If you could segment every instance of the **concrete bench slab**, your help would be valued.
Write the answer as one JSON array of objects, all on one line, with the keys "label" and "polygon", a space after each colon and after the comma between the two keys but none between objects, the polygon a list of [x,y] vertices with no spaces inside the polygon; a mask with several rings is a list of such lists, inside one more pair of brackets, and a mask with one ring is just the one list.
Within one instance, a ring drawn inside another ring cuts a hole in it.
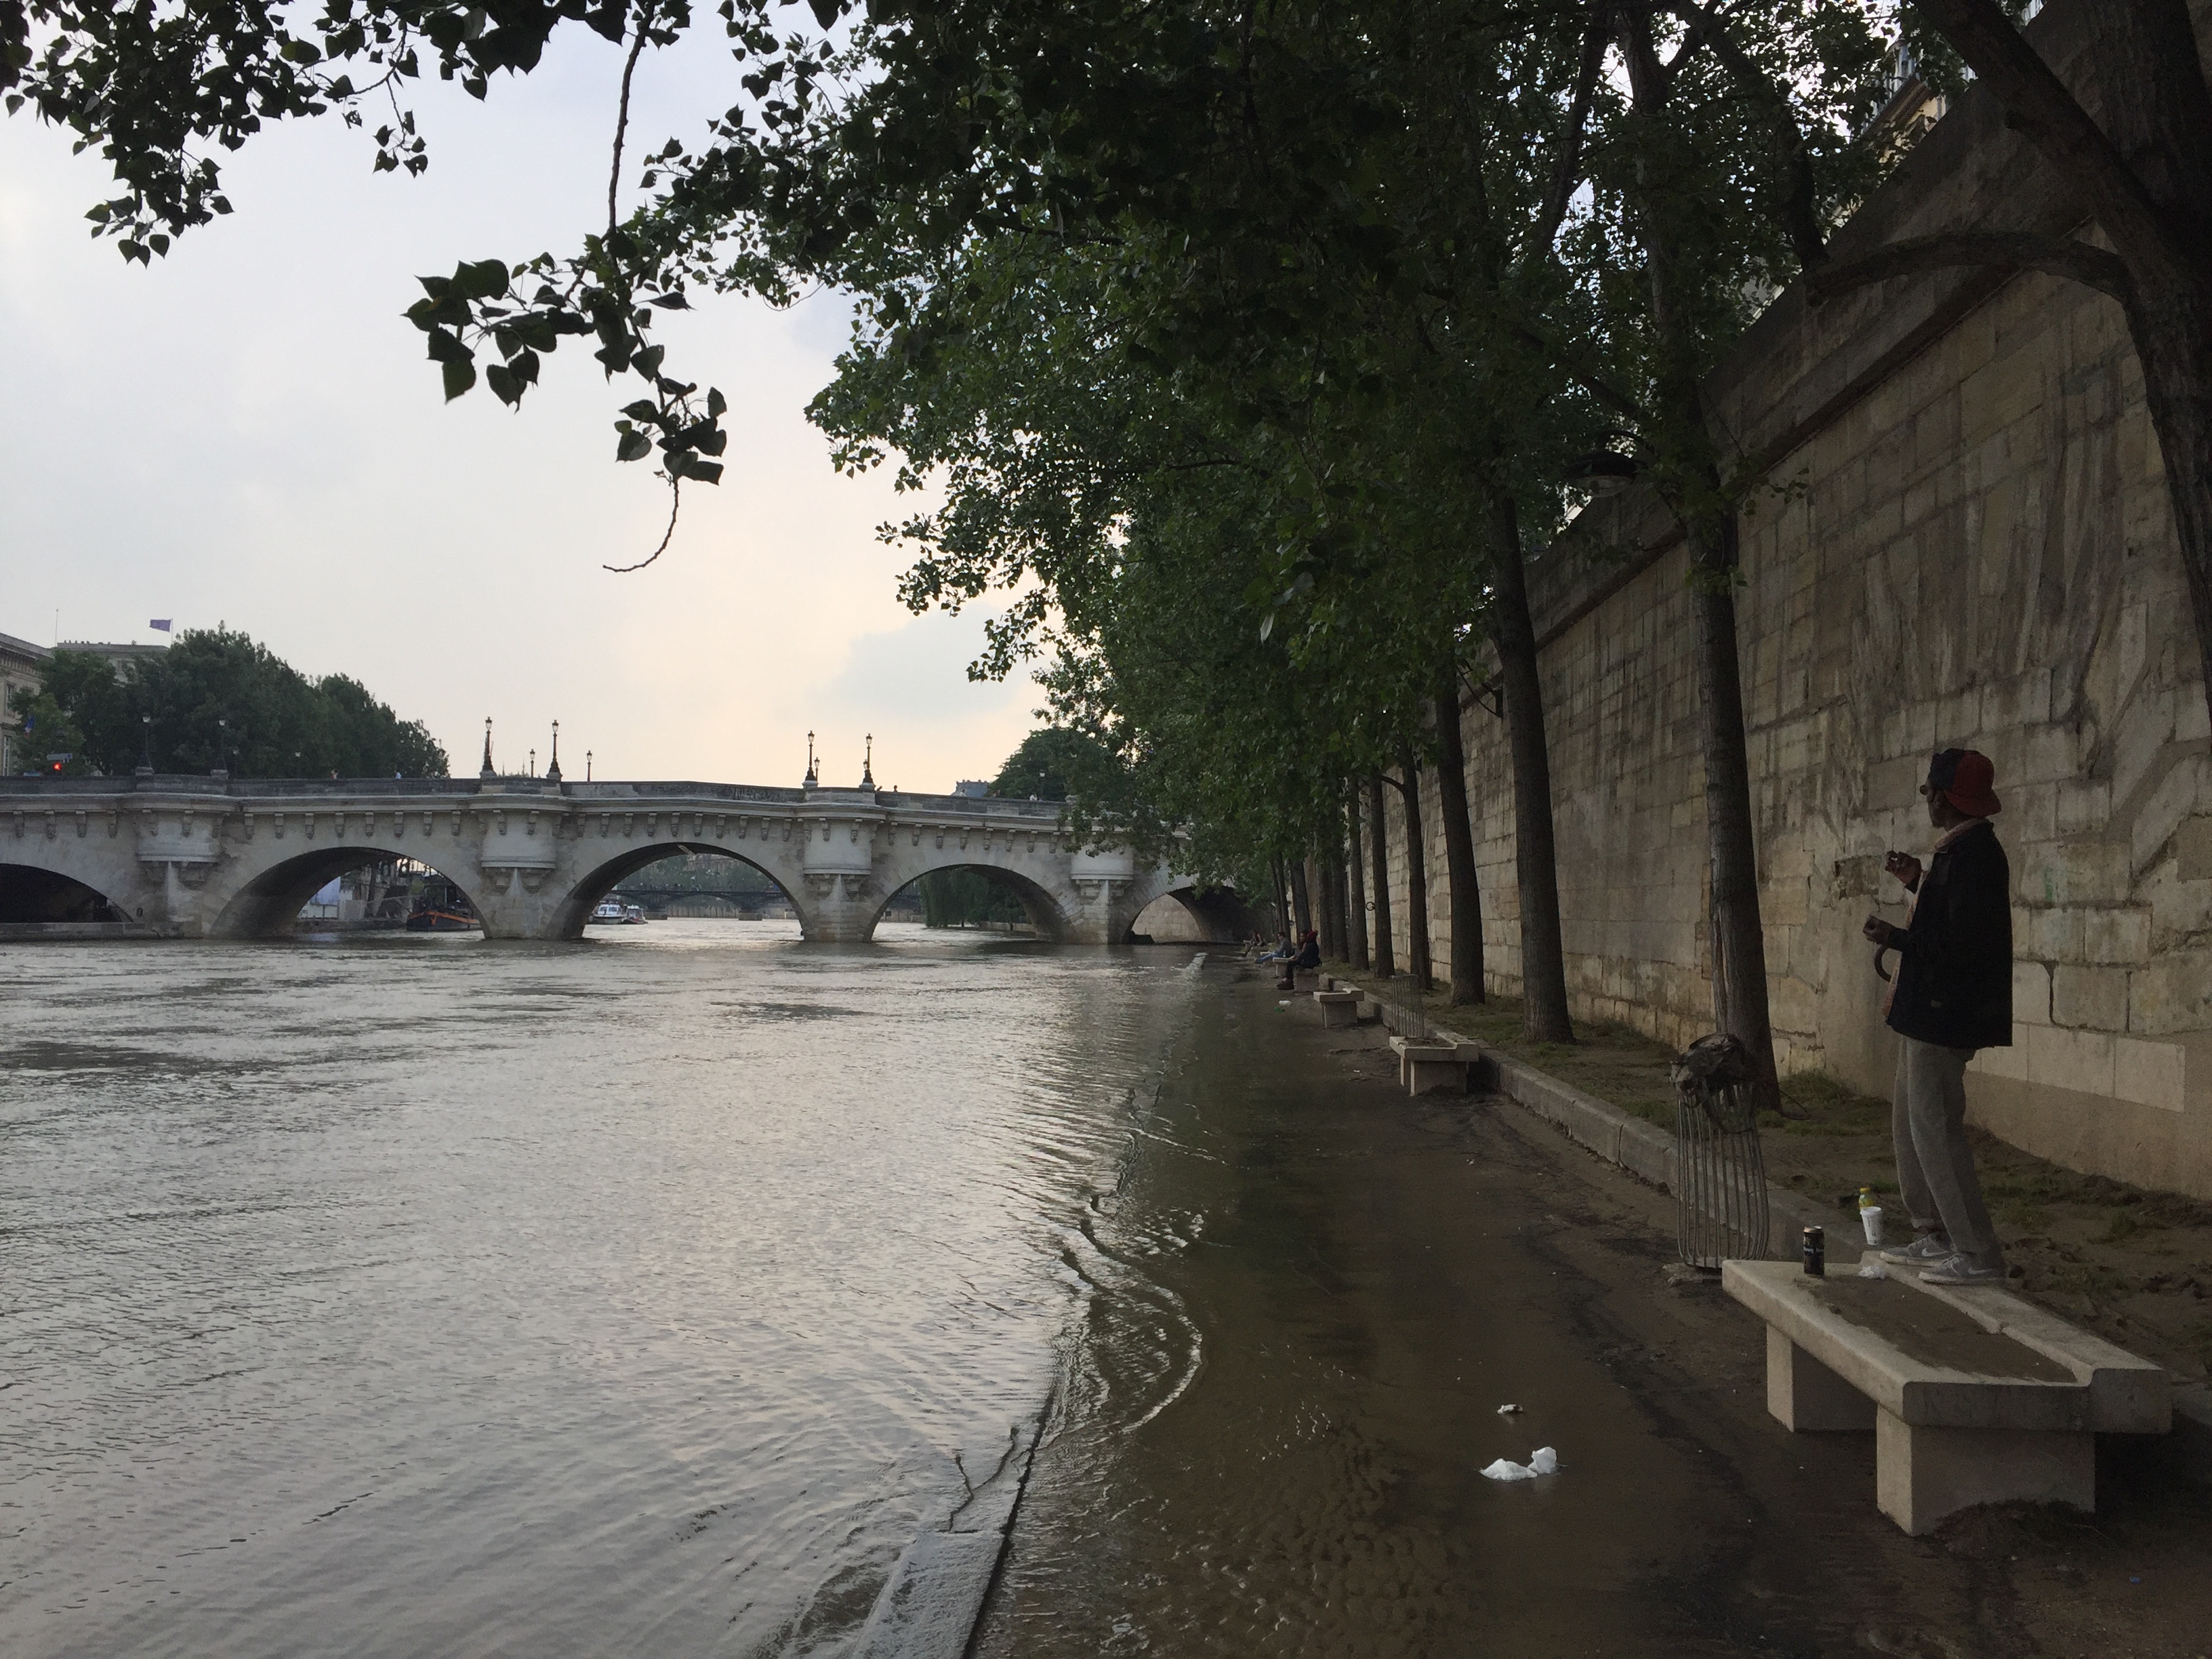
[{"label": "concrete bench slab", "polygon": [[1328,989],[1314,992],[1314,1000],[1321,1012],[1324,1027],[1338,1027],[1353,1025],[1358,1020],[1359,998],[1355,992]]},{"label": "concrete bench slab", "polygon": [[1468,1092],[1469,1071],[1480,1061],[1482,1051],[1479,1043],[1399,1036],[1392,1037],[1389,1043],[1400,1060],[1400,1081],[1415,1096],[1437,1091]]},{"label": "concrete bench slab", "polygon": [[1863,1279],[1847,1267],[1826,1279],[1806,1275],[1798,1263],[1729,1261],[1723,1265],[1723,1287],[1766,1322],[1768,1409],[1792,1431],[1875,1431],[1877,1506],[1911,1535],[1924,1534],[1959,1510],[1989,1502],[2053,1501],[2094,1511],[2095,1432],[2159,1432],[2167,1422],[2162,1372],[1996,1288],[1928,1286],[1904,1269],[1880,1280]]}]

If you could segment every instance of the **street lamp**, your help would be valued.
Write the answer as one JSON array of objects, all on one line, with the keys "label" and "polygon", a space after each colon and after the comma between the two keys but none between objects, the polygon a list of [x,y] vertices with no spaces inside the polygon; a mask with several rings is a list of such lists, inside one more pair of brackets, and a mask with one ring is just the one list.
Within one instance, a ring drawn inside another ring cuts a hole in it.
[{"label": "street lamp", "polygon": [[587,749],[586,757],[586,781],[588,784],[592,780],[592,751]]},{"label": "street lamp", "polygon": [[226,717],[218,717],[218,749],[217,765],[213,775],[217,778],[227,781],[229,775],[228,757],[228,723]]},{"label": "street lamp", "polygon": [[811,789],[817,786],[818,777],[815,757],[815,733],[811,729],[807,734],[808,756],[806,770],[802,787]]},{"label": "street lamp", "polygon": [[142,714],[142,753],[136,769],[137,775],[149,777],[154,770],[150,752],[150,714]]},{"label": "street lamp", "polygon": [[533,779],[537,776],[535,770],[535,750],[533,746],[528,752],[528,776]]},{"label": "street lamp", "polygon": [[559,723],[556,720],[551,722],[551,757],[547,775],[547,781],[557,785],[562,779],[558,757],[558,742]]}]

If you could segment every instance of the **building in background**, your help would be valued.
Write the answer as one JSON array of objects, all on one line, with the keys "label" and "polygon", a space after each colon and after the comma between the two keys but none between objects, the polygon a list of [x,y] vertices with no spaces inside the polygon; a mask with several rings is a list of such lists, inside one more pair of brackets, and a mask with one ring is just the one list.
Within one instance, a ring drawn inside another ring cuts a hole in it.
[{"label": "building in background", "polygon": [[0,776],[28,769],[30,763],[21,739],[21,718],[14,707],[19,690],[26,698],[38,691],[46,664],[52,655],[50,649],[0,632]]}]

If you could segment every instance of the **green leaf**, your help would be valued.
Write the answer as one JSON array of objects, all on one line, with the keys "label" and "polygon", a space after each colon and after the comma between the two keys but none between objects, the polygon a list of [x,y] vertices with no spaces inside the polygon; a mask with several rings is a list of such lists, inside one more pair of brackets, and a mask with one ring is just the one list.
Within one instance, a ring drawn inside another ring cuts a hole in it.
[{"label": "green leaf", "polygon": [[644,434],[634,431],[623,432],[618,439],[617,459],[622,462],[632,462],[643,459],[651,453],[653,447],[652,441]]},{"label": "green leaf", "polygon": [[726,410],[727,404],[722,393],[716,388],[710,387],[707,397],[707,409],[710,418],[718,418]]},{"label": "green leaf", "polygon": [[484,378],[491,391],[504,403],[511,406],[518,405],[522,393],[522,385],[514,372],[505,364],[489,364],[484,370]]},{"label": "green leaf", "polygon": [[453,286],[465,297],[472,299],[495,298],[507,293],[509,283],[508,269],[503,261],[494,258],[457,265]]},{"label": "green leaf", "polygon": [[462,360],[445,362],[442,365],[442,374],[446,401],[449,402],[468,392],[474,386],[477,373],[472,362]]}]

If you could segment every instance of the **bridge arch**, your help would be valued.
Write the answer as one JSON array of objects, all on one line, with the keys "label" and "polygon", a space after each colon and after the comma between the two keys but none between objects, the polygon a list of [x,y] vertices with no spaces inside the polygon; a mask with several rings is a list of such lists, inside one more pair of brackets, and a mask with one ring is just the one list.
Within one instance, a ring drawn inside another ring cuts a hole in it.
[{"label": "bridge arch", "polygon": [[809,932],[810,911],[801,895],[793,891],[787,872],[777,870],[773,864],[744,855],[727,846],[700,842],[665,842],[625,848],[593,867],[578,880],[560,902],[550,936],[562,939],[580,939],[593,908],[626,877],[665,859],[691,855],[716,855],[742,864],[764,876],[781,893],[802,922],[802,932]]},{"label": "bridge arch", "polygon": [[356,869],[382,861],[408,861],[430,869],[465,896],[479,917],[483,914],[476,882],[461,878],[416,851],[405,853],[371,843],[357,842],[309,849],[275,862],[245,881],[219,909],[207,930],[210,936],[234,939],[283,937],[291,933],[301,908],[327,883]]},{"label": "bridge arch", "polygon": [[882,894],[867,919],[865,937],[872,938],[885,911],[899,894],[929,876],[955,872],[969,872],[986,878],[1014,897],[1040,938],[1059,943],[1066,939],[1072,921],[1065,904],[1042,882],[1019,870],[1000,863],[964,860],[933,864],[925,868],[899,871],[904,879]]},{"label": "bridge arch", "polygon": [[1154,892],[1129,915],[1127,937],[1157,936],[1162,904],[1171,904],[1188,919],[1195,933],[1180,936],[1176,941],[1231,943],[1246,939],[1261,924],[1257,915],[1234,888],[1225,885],[1206,887],[1187,877],[1177,877],[1163,890]]},{"label": "bridge arch", "polygon": [[118,921],[128,920],[128,912],[102,888],[65,871],[40,864],[0,860],[0,924]]}]

